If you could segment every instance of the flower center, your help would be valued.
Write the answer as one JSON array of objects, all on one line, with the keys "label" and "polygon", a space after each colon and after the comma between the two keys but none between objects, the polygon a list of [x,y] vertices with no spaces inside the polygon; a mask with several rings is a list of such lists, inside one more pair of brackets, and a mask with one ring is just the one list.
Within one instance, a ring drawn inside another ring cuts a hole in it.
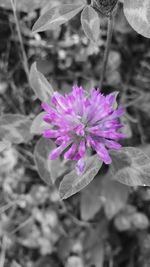
[{"label": "flower center", "polygon": [[75,131],[78,136],[83,136],[81,137],[85,136],[85,126],[82,122],[81,124],[77,125],[74,130],[75,130]]}]

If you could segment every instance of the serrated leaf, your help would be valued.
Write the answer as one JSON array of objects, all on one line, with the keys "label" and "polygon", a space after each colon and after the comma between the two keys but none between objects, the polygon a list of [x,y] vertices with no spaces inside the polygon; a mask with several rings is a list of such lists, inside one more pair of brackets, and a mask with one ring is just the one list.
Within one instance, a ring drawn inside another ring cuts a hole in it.
[{"label": "serrated leaf", "polygon": [[30,130],[31,134],[40,135],[43,133],[43,130],[50,127],[51,126],[47,124],[43,119],[43,118],[46,113],[47,112],[42,112],[36,116],[32,122]]},{"label": "serrated leaf", "polygon": [[57,6],[50,9],[39,18],[36,22],[33,27],[33,31],[35,32],[39,32],[48,30],[58,27],[63,24],[65,23],[72,18],[82,10],[84,6],[84,4],[65,4],[63,5]]},{"label": "serrated leaf", "polygon": [[127,148],[123,148],[115,153],[111,151],[112,157],[112,164],[110,165],[110,169],[113,175],[113,179],[114,179],[124,184],[131,186],[150,186],[150,158],[146,155],[145,155],[143,151],[138,148],[130,147],[125,147]]},{"label": "serrated leaf", "polygon": [[54,91],[51,85],[46,79],[42,73],[37,70],[36,62],[34,62],[31,67],[30,71],[29,80],[30,80],[30,84],[33,90],[37,97],[38,98],[42,101],[47,102],[49,102],[54,92]]},{"label": "serrated leaf", "polygon": [[124,3],[124,13],[129,23],[134,30],[140,34],[148,38],[150,38],[150,1],[148,0],[142,0],[144,1],[138,0],[125,0]]},{"label": "serrated leaf", "polygon": [[92,41],[92,42],[97,43],[99,38],[100,32],[100,21],[99,17],[97,13],[92,7],[88,6],[84,8],[81,15],[81,21],[82,27],[86,36]]},{"label": "serrated leaf", "polygon": [[40,138],[40,139],[37,143],[34,150],[34,158],[37,168],[39,174],[42,180],[49,185],[51,185],[52,184],[51,175],[49,168],[49,155],[51,151],[55,148],[55,144],[50,140],[48,139]]},{"label": "serrated leaf", "polygon": [[17,114],[5,114],[0,117],[0,138],[4,139],[11,142],[12,143],[18,144],[22,143],[26,143],[32,139],[32,136],[30,132],[31,123],[31,119],[30,118],[23,115]]},{"label": "serrated leaf", "polygon": [[64,177],[60,185],[59,191],[60,193],[60,197],[63,199],[65,199],[80,191],[92,181],[98,172],[101,167],[103,162],[101,161],[97,155],[93,155],[95,156],[88,157],[86,161],[86,169],[83,175],[79,176],[77,175],[76,170],[74,170],[68,174],[64,176]]}]

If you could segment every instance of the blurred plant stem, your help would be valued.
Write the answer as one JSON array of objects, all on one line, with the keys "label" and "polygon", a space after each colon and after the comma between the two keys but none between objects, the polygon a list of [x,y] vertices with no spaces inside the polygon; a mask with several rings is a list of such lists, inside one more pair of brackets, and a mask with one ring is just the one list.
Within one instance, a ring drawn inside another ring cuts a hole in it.
[{"label": "blurred plant stem", "polygon": [[102,67],[101,73],[100,82],[99,88],[101,89],[102,88],[105,75],[108,59],[109,52],[111,43],[113,30],[114,22],[114,16],[112,13],[108,19],[107,37],[105,50],[104,55]]},{"label": "blurred plant stem", "polygon": [[14,0],[10,0],[11,2],[13,12],[16,26],[16,28],[19,40],[21,49],[23,65],[27,78],[27,79],[29,83],[29,69],[28,62],[24,46],[22,37],[19,23],[18,17],[17,17],[16,4]]},{"label": "blurred plant stem", "polygon": [[0,262],[0,267],[4,267],[6,254],[7,242],[7,237],[5,236],[3,236],[1,245],[1,249]]}]

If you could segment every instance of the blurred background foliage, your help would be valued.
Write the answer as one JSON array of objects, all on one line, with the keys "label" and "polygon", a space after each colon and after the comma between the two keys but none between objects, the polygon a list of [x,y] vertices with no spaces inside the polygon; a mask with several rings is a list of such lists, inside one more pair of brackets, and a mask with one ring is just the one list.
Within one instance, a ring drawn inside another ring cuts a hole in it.
[{"label": "blurred background foliage", "polygon": [[[120,184],[107,185],[107,175],[105,167],[99,180],[99,173],[92,183],[80,193],[62,202],[55,187],[45,185],[38,175],[33,158],[33,149],[38,137],[31,140],[26,134],[27,144],[7,145],[5,149],[0,153],[0,231],[1,247],[0,266],[5,267],[101,267],[150,267],[150,235],[149,231],[150,209],[150,188],[129,188]],[[28,60],[29,66],[36,60],[38,70],[44,74],[55,89],[64,93],[69,92],[72,84],[80,84],[88,90],[99,83],[106,38],[107,23],[105,17],[101,23],[101,35],[99,40],[98,47],[94,47],[84,34],[78,16],[57,30],[33,34],[31,30],[34,23],[42,12],[49,6],[58,5],[62,3],[73,3],[73,0],[45,0],[41,1],[37,0],[27,1],[17,1],[18,16],[24,45]],[[123,144],[141,147],[150,156],[150,107],[149,103],[150,97],[150,40],[139,35],[130,27],[123,14],[122,6],[120,2],[115,21],[112,43],[102,92],[106,94],[115,90],[120,91],[120,101],[126,108],[126,115],[123,120],[127,137]],[[15,23],[9,0],[0,1],[0,114],[11,113],[17,113],[33,118],[41,111],[40,101],[36,99],[28,83],[23,67],[19,41]]]}]

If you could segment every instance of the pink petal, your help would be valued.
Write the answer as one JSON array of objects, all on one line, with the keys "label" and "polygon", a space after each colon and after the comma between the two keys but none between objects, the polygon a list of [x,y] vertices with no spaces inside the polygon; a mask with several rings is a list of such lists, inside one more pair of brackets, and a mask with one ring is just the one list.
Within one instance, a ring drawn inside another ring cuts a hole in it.
[{"label": "pink petal", "polygon": [[85,169],[85,162],[83,158],[82,158],[79,160],[78,161],[76,165],[76,170],[78,175],[82,175],[84,173]]},{"label": "pink petal", "polygon": [[47,103],[43,102],[42,101],[41,107],[47,112],[51,112],[51,108]]},{"label": "pink petal", "polygon": [[78,150],[78,151],[82,158],[84,156],[86,151],[85,140],[82,140],[80,143]]},{"label": "pink petal", "polygon": [[85,132],[84,130],[85,126],[84,124],[79,124],[81,125],[77,125],[74,129],[74,130],[78,136],[84,136]]},{"label": "pink petal", "polygon": [[110,164],[112,161],[107,150],[103,144],[102,143],[98,143],[94,142],[94,146],[93,146],[95,150],[99,156],[104,162],[106,164]]},{"label": "pink petal", "polygon": [[60,145],[59,147],[55,149],[50,153],[49,157],[51,160],[55,160],[58,159],[58,158],[63,151],[68,147],[70,143],[65,144],[67,143]]},{"label": "pink petal", "polygon": [[76,144],[72,144],[72,145],[68,151],[64,154],[64,158],[67,159],[73,160],[72,159],[76,151],[77,147],[77,145]]},{"label": "pink petal", "polygon": [[110,140],[104,139],[104,143],[109,149],[120,150],[122,146],[118,143],[114,141]]},{"label": "pink petal", "polygon": [[43,133],[43,137],[48,138],[57,138],[59,136],[59,132],[55,130],[47,129],[45,129]]}]

